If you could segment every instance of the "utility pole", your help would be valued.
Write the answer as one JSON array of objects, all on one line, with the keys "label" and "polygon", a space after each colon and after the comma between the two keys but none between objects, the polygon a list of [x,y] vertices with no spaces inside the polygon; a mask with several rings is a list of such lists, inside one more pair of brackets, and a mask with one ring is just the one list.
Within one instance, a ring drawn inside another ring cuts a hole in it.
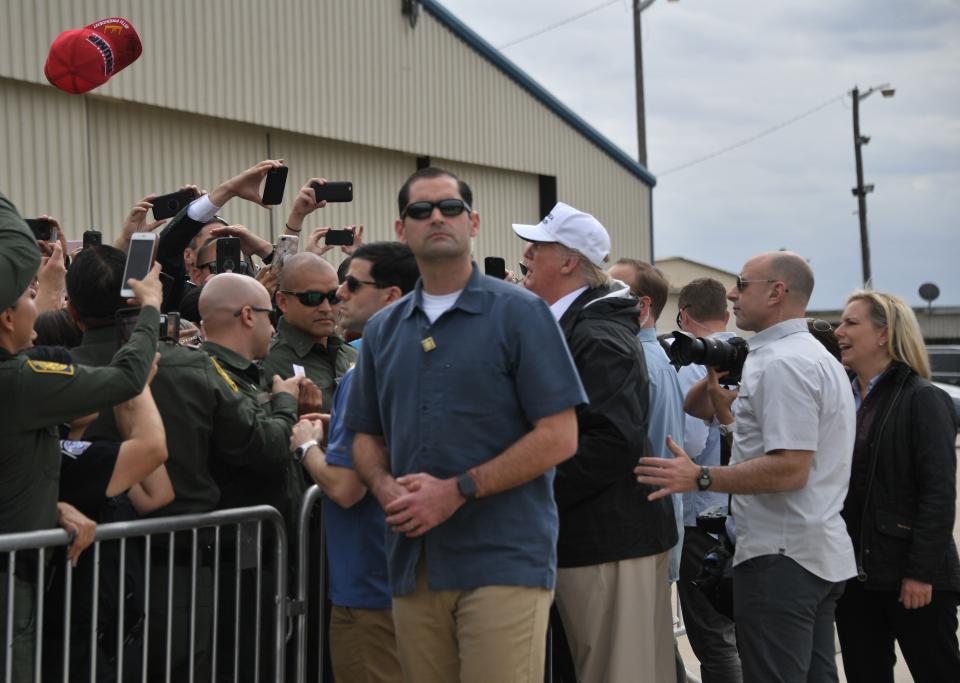
[{"label": "utility pole", "polygon": [[643,74],[642,38],[641,14],[654,0],[633,0],[633,19],[635,55],[636,107],[638,138],[638,162],[646,168],[647,162],[644,91]]},{"label": "utility pole", "polygon": [[871,282],[870,254],[868,238],[866,210],[866,194],[873,190],[872,185],[868,189],[864,186],[862,156],[861,146],[865,143],[860,134],[859,109],[860,96],[858,87],[854,87],[852,94],[852,105],[853,129],[857,182],[857,186],[853,190],[853,194],[857,197],[861,248],[862,270],[864,287],[869,287]]},{"label": "utility pole", "polygon": [[863,281],[864,287],[870,287],[872,283],[866,209],[866,195],[874,191],[874,184],[864,184],[863,174],[862,147],[870,142],[870,137],[860,134],[859,107],[859,102],[879,90],[884,98],[890,98],[894,96],[895,90],[888,82],[881,85],[871,87],[861,94],[857,85],[850,93],[852,100],[853,131],[857,181],[857,186],[852,189],[853,195],[857,197],[860,234]]}]

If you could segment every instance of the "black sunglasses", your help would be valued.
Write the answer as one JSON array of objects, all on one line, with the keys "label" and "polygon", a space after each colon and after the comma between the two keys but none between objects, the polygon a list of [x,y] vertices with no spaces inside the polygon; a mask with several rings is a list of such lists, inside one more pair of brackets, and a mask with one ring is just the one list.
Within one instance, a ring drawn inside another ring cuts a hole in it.
[{"label": "black sunglasses", "polygon": [[234,317],[239,317],[243,312],[244,308],[249,308],[255,312],[270,313],[274,312],[272,308],[261,307],[252,305],[246,305],[233,312]]},{"label": "black sunglasses", "polygon": [[449,217],[457,216],[465,211],[469,212],[471,210],[469,205],[462,199],[449,198],[440,200],[436,202],[424,201],[419,201],[407,205],[401,213],[401,217],[408,217],[419,220],[428,218],[433,212],[434,208],[439,208],[442,215]]},{"label": "black sunglasses", "polygon": [[351,294],[355,293],[360,289],[362,285],[372,285],[378,288],[382,288],[385,286],[375,281],[370,281],[360,280],[351,275],[346,275],[344,279],[344,283]]},{"label": "black sunglasses", "polygon": [[287,290],[280,290],[282,293],[296,297],[303,306],[314,307],[319,306],[325,299],[332,305],[337,305],[340,301],[336,294],[336,288],[327,292],[313,291],[295,292]]},{"label": "black sunglasses", "polygon": [[820,319],[814,319],[808,318],[808,323],[815,331],[823,333],[832,331],[833,329],[830,323],[824,320]]},{"label": "black sunglasses", "polygon": [[772,283],[777,282],[780,280],[771,279],[743,280],[738,274],[736,282],[736,287],[739,292],[743,292],[747,285],[753,283]]}]

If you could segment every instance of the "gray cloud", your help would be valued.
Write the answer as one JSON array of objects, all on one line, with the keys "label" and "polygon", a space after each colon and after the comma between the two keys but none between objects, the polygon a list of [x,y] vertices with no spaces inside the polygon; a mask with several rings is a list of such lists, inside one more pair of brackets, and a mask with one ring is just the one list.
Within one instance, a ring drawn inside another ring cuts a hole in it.
[{"label": "gray cloud", "polygon": [[[882,99],[878,93],[861,103],[861,129],[873,139],[864,150],[865,176],[877,189],[867,198],[874,284],[920,304],[917,288],[923,281],[936,281],[942,292],[938,305],[960,305],[960,99],[960,3],[955,0],[918,0],[910,3],[849,0],[827,3],[684,0],[678,3],[657,2],[643,16],[649,166],[655,174],[728,146],[851,90],[889,81],[898,88],[895,99]],[[810,257],[818,279],[812,305],[820,308],[840,306],[846,294],[860,284],[860,252],[856,202],[849,189],[855,184],[850,102],[849,97],[771,135],[693,167],[660,177],[654,196],[655,249],[659,256],[681,255],[735,271],[752,252],[787,247]],[[628,0],[504,51],[506,55],[571,108],[630,154],[636,151],[632,30]],[[584,0],[484,0],[445,0],[445,5],[495,46],[588,8]]]}]

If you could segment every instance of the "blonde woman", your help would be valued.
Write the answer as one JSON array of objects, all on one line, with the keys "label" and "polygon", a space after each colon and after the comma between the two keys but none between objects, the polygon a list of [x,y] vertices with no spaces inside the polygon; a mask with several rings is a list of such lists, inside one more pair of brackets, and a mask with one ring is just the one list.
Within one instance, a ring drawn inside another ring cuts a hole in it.
[{"label": "blonde woman", "polygon": [[843,511],[856,554],[859,577],[850,579],[835,611],[846,677],[849,682],[893,683],[894,639],[898,643],[915,682],[960,681],[960,654],[957,637],[957,607],[960,596],[960,562],[952,534],[956,504],[956,454],[957,416],[948,395],[929,383],[929,361],[914,313],[899,297],[879,292],[859,290],[850,296],[836,332],[843,364],[853,372],[852,387],[857,407],[857,425],[850,484]]}]

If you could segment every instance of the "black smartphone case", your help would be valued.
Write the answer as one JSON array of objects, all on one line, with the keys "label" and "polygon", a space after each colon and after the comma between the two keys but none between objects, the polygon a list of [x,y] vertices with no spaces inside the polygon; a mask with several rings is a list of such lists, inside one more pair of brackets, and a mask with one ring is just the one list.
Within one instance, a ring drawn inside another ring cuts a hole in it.
[{"label": "black smartphone case", "polygon": [[283,198],[286,180],[289,168],[286,166],[272,169],[267,173],[261,202],[266,205],[277,205],[281,203]]}]

